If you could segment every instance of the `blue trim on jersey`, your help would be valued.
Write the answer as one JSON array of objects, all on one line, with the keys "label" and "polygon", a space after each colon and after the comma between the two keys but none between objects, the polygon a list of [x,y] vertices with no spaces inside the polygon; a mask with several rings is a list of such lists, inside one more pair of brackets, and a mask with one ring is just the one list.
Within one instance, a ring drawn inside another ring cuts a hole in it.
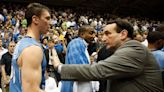
[{"label": "blue trim on jersey", "polygon": [[[10,92],[22,92],[21,74],[20,69],[17,63],[17,60],[24,49],[30,46],[34,45],[38,46],[42,48],[42,45],[35,40],[36,39],[30,38],[26,38],[26,37],[22,39],[17,43],[17,44],[14,51],[12,61],[12,68],[11,72],[12,70],[11,75],[12,77],[10,83],[10,89],[9,87]],[[46,63],[46,59],[44,54],[43,53],[42,68],[42,78],[40,86],[41,89],[44,89],[45,87],[45,79]]]}]

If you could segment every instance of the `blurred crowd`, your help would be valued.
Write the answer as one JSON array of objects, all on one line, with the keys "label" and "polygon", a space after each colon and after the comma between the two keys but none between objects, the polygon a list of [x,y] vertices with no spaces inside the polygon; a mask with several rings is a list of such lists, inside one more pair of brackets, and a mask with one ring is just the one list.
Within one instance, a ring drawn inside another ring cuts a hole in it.
[{"label": "blurred crowd", "polygon": [[[97,34],[97,35],[102,32],[102,28],[108,23],[106,22],[117,19],[119,19],[122,17],[112,15],[107,13],[100,15],[91,11],[79,10],[79,11],[71,9],[57,9],[51,8],[51,26],[49,31],[47,34],[48,37],[52,37],[52,35],[54,40],[55,38],[55,41],[63,40],[64,36],[68,41],[72,38],[76,37],[78,32],[78,28],[83,25],[90,25],[94,27]],[[4,39],[8,39],[9,41],[3,42],[4,44],[3,43],[4,48],[6,43],[7,46],[7,43],[12,40],[16,42],[17,42],[25,35],[27,27],[27,22],[25,18],[25,10],[26,10],[23,6],[17,5],[13,5],[9,6],[5,5],[1,5],[0,8],[1,9],[0,14],[0,27],[1,37]],[[160,21],[158,21],[150,20],[146,18],[145,19],[143,18],[141,19],[129,17],[125,17],[122,19],[124,19],[131,22],[133,24],[134,28],[135,31],[136,29],[136,34],[151,31],[155,31],[155,28],[158,27],[156,26],[162,22]],[[8,33],[8,37],[7,35]]]}]

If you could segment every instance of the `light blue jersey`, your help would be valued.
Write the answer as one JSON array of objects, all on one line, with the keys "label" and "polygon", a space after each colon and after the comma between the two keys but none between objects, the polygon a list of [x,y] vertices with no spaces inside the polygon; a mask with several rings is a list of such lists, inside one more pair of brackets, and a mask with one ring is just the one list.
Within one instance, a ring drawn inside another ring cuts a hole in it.
[{"label": "light blue jersey", "polygon": [[[17,63],[17,60],[20,55],[24,49],[30,46],[34,45],[38,46],[42,48],[42,45],[39,43],[34,39],[29,37],[26,37],[24,38],[18,42],[14,51],[13,57],[12,60],[12,67],[11,74],[10,89],[9,87],[10,92],[22,92],[21,73],[20,69]],[[46,59],[44,54],[43,53],[42,68],[42,78],[40,86],[41,89],[44,89],[45,87],[45,77],[46,63]],[[33,72],[32,70],[31,72]]]}]

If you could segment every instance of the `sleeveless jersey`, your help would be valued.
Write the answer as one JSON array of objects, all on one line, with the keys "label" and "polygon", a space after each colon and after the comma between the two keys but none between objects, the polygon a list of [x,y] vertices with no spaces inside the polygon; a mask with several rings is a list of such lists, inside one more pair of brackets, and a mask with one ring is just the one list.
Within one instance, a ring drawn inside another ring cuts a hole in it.
[{"label": "sleeveless jersey", "polygon": [[[17,63],[17,60],[24,49],[30,46],[35,45],[40,47],[41,49],[42,47],[43,46],[34,39],[30,37],[26,37],[22,39],[17,43],[17,44],[14,51],[12,61],[11,75],[10,86],[10,92],[22,92],[22,88],[21,81],[22,83],[21,78],[21,71]],[[46,63],[46,58],[44,52],[43,53],[43,58],[41,68],[42,66],[42,78],[40,86],[41,89],[44,89],[45,87],[45,79]],[[33,72],[32,70],[31,72]]]}]

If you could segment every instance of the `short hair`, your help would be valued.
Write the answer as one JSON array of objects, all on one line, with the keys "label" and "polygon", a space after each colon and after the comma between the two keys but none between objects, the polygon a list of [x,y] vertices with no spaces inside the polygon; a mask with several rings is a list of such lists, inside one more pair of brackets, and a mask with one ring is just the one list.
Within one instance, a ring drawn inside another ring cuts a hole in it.
[{"label": "short hair", "polygon": [[161,39],[164,39],[164,35],[162,34],[158,31],[151,31],[153,32],[149,32],[147,37],[148,43],[152,43],[152,44]]},{"label": "short hair", "polygon": [[88,32],[86,31],[91,30],[93,29],[94,31],[94,28],[92,26],[88,25],[84,25],[80,27],[78,33],[79,37],[81,34]]},{"label": "short hair", "polygon": [[143,36],[144,32],[141,30],[134,30],[133,34],[133,38],[137,36],[138,34],[142,36]]},{"label": "short hair", "polygon": [[164,34],[164,24],[159,24],[161,25],[157,26],[156,31],[158,31]]},{"label": "short hair", "polygon": [[8,45],[7,43],[7,47],[9,47],[12,43],[17,44],[13,41],[10,41]]},{"label": "short hair", "polygon": [[124,29],[128,31],[128,37],[132,38],[133,40],[133,32],[134,30],[132,24],[124,20],[121,19],[110,21],[107,23],[110,24],[116,23],[117,28],[116,26],[116,32],[119,33],[123,30],[124,30]]},{"label": "short hair", "polygon": [[54,39],[53,38],[49,38],[48,40],[48,44],[50,42],[54,43]]},{"label": "short hair", "polygon": [[41,43],[43,43],[46,38],[48,41],[48,37],[44,37],[41,39]]},{"label": "short hair", "polygon": [[48,10],[46,11],[50,12],[48,7],[45,6],[39,3],[31,3],[27,6],[27,10],[25,12],[25,17],[27,20],[27,26],[31,25],[32,21],[32,16],[36,15],[36,16],[40,17],[42,12],[44,11],[42,10]]}]

